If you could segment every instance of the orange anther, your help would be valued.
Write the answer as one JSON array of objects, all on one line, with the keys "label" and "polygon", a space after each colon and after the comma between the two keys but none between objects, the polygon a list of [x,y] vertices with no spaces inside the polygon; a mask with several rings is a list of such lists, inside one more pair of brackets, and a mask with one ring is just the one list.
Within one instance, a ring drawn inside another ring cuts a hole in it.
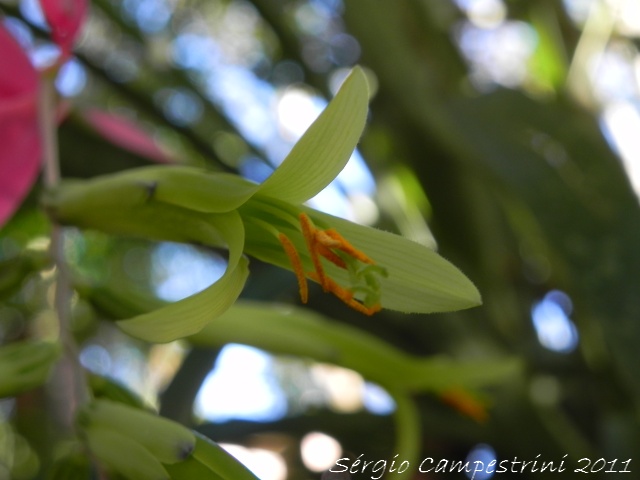
[{"label": "orange anther", "polygon": [[339,245],[332,247],[342,251],[346,253],[356,259],[364,263],[371,264],[376,264],[373,260],[365,254],[356,248],[349,242],[338,232],[334,229],[324,230],[324,233]]},{"label": "orange anther", "polygon": [[308,216],[304,213],[300,213],[299,218],[301,225],[302,233],[305,239],[306,243],[315,271],[318,276],[318,281],[322,287],[326,293],[328,290],[325,273],[323,268],[321,262],[316,245],[316,234],[317,230]]},{"label": "orange anther", "polygon": [[279,233],[278,238],[293,267],[293,270],[297,278],[300,292],[301,301],[306,304],[308,300],[308,285],[306,280],[302,263],[297,251],[294,245],[288,237],[282,233]]},{"label": "orange anther", "polygon": [[[353,292],[343,287],[329,277],[326,277],[327,282],[328,291],[332,293],[346,304],[355,310],[366,315],[370,316],[381,310],[381,306],[377,303],[370,307],[368,307],[356,300],[353,295]],[[318,281],[318,278],[314,271],[309,273],[309,278]]]},{"label": "orange anther", "polygon": [[340,268],[345,269],[347,268],[345,261],[323,244],[317,243],[316,246],[318,253],[323,257],[332,263]]}]

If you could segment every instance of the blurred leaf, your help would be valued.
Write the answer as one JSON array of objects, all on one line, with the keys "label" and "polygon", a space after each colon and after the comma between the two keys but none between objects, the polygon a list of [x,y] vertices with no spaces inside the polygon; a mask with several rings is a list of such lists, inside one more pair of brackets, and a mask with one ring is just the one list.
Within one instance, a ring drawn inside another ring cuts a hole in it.
[{"label": "blurred leaf", "polygon": [[8,297],[16,292],[22,285],[28,275],[49,265],[50,259],[48,253],[39,251],[28,251],[7,259],[0,260],[0,300]]},{"label": "blurred leaf", "polygon": [[[638,354],[636,346],[640,339],[640,324],[635,320],[640,313],[636,299],[635,276],[640,264],[640,208],[619,161],[609,149],[596,123],[586,115],[568,109],[559,104],[537,103],[516,92],[501,91],[491,95],[451,104],[452,118],[461,141],[472,151],[472,155],[514,194],[518,195],[532,211],[550,245],[559,255],[556,259],[567,264],[556,268],[567,268],[575,288],[578,325],[584,327],[585,341],[590,342],[588,332],[593,330],[587,322],[590,317],[596,321],[626,382],[640,395],[640,380],[633,367]],[[592,313],[580,323],[580,311]]]},{"label": "blurred leaf", "polygon": [[48,377],[60,353],[60,345],[51,342],[39,341],[23,341],[0,346],[0,398],[15,396],[44,384]]},{"label": "blurred leaf", "polygon": [[531,6],[532,23],[538,35],[538,41],[536,49],[531,59],[532,74],[544,89],[555,91],[561,89],[566,78],[568,68],[568,64],[560,30],[560,26],[556,14],[555,7],[552,2],[542,1]]}]

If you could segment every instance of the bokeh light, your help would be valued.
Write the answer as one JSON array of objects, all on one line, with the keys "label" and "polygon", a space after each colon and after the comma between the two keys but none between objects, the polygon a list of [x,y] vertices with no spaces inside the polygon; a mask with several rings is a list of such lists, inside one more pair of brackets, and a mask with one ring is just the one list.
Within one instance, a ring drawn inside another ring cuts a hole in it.
[{"label": "bokeh light", "polygon": [[300,451],[302,460],[305,466],[310,470],[314,472],[321,472],[326,470],[333,466],[342,454],[342,447],[336,439],[322,432],[310,432],[303,437],[300,443]]},{"label": "bokeh light", "polygon": [[200,416],[210,421],[222,421],[232,419],[245,419],[259,421],[275,420],[285,415],[287,408],[287,402],[282,392],[274,381],[272,369],[272,361],[269,355],[257,349],[241,345],[231,344],[224,347],[219,356],[214,369],[206,378],[196,399],[195,411]]},{"label": "bokeh light", "polygon": [[555,290],[550,292],[539,302],[534,305],[532,309],[532,319],[539,341],[546,348],[561,353],[570,353],[577,347],[579,338],[577,328],[569,316],[572,310],[572,304],[570,298],[562,292]]}]

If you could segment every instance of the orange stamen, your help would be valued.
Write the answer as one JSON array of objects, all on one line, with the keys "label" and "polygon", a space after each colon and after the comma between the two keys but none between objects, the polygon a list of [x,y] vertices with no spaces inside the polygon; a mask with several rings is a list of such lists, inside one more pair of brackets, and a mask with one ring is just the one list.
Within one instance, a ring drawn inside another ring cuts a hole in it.
[{"label": "orange stamen", "polygon": [[337,243],[337,245],[332,247],[340,250],[346,253],[356,259],[364,263],[371,264],[376,264],[373,260],[365,254],[356,248],[349,242],[338,232],[334,229],[324,230],[325,234]]},{"label": "orange stamen", "polygon": [[326,293],[328,289],[326,278],[327,278],[318,253],[317,247],[316,234],[317,230],[309,218],[304,212],[299,215],[300,224],[301,222],[302,233],[305,239],[315,271],[318,277],[318,281],[322,287]]},{"label": "orange stamen", "polygon": [[463,389],[459,388],[450,388],[440,394],[440,399],[446,404],[463,414],[471,418],[477,422],[482,423],[486,422],[489,416],[485,406]]},{"label": "orange stamen", "polygon": [[317,250],[320,255],[340,268],[345,269],[347,268],[345,261],[324,245],[320,243],[317,243]]},{"label": "orange stamen", "polygon": [[321,256],[341,269],[348,269],[347,261],[333,250],[338,250],[363,263],[370,264],[376,264],[373,260],[352,245],[334,229],[322,230],[317,229],[309,217],[304,213],[300,213],[299,218],[302,233],[315,271],[305,274],[302,262],[295,246],[287,236],[281,233],[277,236],[291,262],[293,270],[297,278],[302,302],[307,304],[308,296],[308,290],[307,277],[319,283],[322,287],[323,291],[332,293],[350,307],[366,315],[371,315],[381,310],[381,305],[377,303],[371,306],[367,306],[354,298],[354,292],[340,285],[327,275],[322,264]]},{"label": "orange stamen", "polygon": [[297,278],[300,292],[301,301],[306,304],[308,300],[308,286],[304,272],[302,262],[294,245],[288,237],[282,233],[279,233],[278,238],[293,267],[293,270]]},{"label": "orange stamen", "polygon": [[[381,306],[377,303],[369,308],[356,300],[353,296],[353,292],[343,287],[329,277],[327,277],[327,281],[328,291],[344,302],[346,304],[355,310],[366,315],[370,316],[381,310]],[[314,271],[308,274],[312,280],[318,281],[318,278]]]}]

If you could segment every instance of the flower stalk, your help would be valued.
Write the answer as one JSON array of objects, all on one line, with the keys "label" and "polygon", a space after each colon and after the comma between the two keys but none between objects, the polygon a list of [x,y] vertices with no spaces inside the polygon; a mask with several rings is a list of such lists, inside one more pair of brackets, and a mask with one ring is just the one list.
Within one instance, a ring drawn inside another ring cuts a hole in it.
[{"label": "flower stalk", "polygon": [[[63,349],[63,354],[54,373],[56,390],[53,394],[56,398],[58,408],[61,412],[65,427],[72,430],[77,407],[88,400],[89,392],[85,376],[78,359],[78,350],[71,329],[71,299],[72,291],[64,257],[64,230],[56,221],[52,220],[50,251],[56,270],[55,285],[54,307],[58,320],[59,336]],[[43,182],[46,188],[55,188],[60,183],[60,170],[58,149],[56,115],[56,95],[53,71],[48,71],[41,78],[38,111],[42,150],[42,160]]]}]

